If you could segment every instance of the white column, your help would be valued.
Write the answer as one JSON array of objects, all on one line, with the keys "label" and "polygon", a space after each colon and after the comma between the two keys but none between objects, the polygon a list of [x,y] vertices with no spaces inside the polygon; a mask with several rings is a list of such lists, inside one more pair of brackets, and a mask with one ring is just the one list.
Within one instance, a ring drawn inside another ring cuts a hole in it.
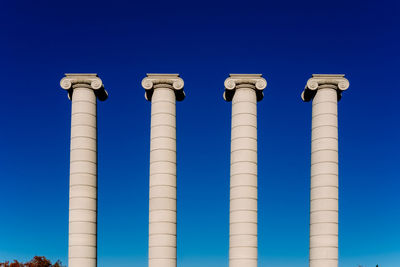
[{"label": "white column", "polygon": [[71,124],[70,165],[69,217],[69,234],[68,267],[97,267],[97,137],[96,96],[101,100],[106,100],[107,94],[100,79],[94,74],[66,74],[66,77],[62,79],[60,83],[62,88],[68,90],[69,97],[72,101]]},{"label": "white column", "polygon": [[338,261],[338,172],[338,133],[337,104],[338,100],[341,96],[341,91],[346,90],[350,85],[343,75],[320,75],[314,74],[312,78],[308,80],[306,87],[302,95],[303,101],[308,101],[312,100],[312,126],[311,149],[311,180],[310,203],[310,244],[309,267],[338,267]]},{"label": "white column", "polygon": [[149,258],[148,267],[176,267],[177,263],[176,218],[176,139],[176,110],[175,106],[176,100],[183,100],[184,96],[183,87],[183,81],[178,74],[147,74],[147,77],[143,79],[142,85],[146,90],[145,96],[148,101],[151,101],[151,125],[150,148],[150,172],[149,205]]},{"label": "white column", "polygon": [[229,262],[229,267],[256,267],[258,258],[257,223],[257,101],[261,100],[263,96],[262,90],[266,87],[266,81],[258,74],[231,74],[229,78],[225,81],[225,90],[224,97],[226,101],[232,101],[231,155],[230,178],[230,207]]}]

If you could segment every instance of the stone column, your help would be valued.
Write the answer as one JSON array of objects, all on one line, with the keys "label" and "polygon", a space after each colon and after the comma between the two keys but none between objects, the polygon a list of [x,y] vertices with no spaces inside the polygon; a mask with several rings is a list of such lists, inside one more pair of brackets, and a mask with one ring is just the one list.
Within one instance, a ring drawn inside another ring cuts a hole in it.
[{"label": "stone column", "polygon": [[177,213],[176,204],[176,110],[175,103],[184,99],[185,95],[183,89],[184,81],[176,74],[147,74],[147,77],[143,79],[142,84],[145,90],[145,98],[151,102],[151,126],[150,149],[149,215],[149,256],[148,267],[176,267],[177,263],[176,218]]},{"label": "stone column", "polygon": [[65,74],[65,77],[61,80],[60,84],[62,88],[68,91],[68,96],[72,101],[71,124],[70,163],[69,218],[69,234],[68,267],[97,267],[97,139],[96,98],[102,101],[106,100],[107,94],[103,86],[101,79],[95,74]]},{"label": "stone column", "polygon": [[224,99],[227,101],[232,101],[231,155],[230,176],[230,216],[229,249],[229,267],[256,267],[258,258],[257,253],[258,244],[257,237],[257,102],[263,99],[263,90],[267,84],[265,79],[259,74],[230,74],[230,77],[225,80],[225,86]]},{"label": "stone column", "polygon": [[338,267],[338,132],[337,109],[337,103],[341,96],[341,92],[349,87],[349,81],[342,75],[313,74],[309,80],[302,94],[303,101],[312,101],[311,167],[310,215],[310,242],[309,267]]}]

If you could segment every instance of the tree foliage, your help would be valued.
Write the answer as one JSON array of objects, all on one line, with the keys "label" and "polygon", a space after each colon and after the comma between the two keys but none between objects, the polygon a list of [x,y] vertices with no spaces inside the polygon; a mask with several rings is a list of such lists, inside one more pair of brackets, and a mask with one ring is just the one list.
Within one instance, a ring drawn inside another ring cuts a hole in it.
[{"label": "tree foliage", "polygon": [[56,261],[53,265],[50,260],[43,256],[36,256],[30,261],[25,263],[21,262],[19,262],[16,260],[10,263],[9,261],[4,262],[0,262],[0,267],[64,267],[61,262],[60,260]]}]

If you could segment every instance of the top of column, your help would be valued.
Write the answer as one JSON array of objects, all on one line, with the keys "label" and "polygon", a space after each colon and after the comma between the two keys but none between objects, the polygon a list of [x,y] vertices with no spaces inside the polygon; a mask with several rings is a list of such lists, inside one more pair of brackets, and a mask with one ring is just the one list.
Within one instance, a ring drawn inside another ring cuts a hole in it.
[{"label": "top of column", "polygon": [[349,86],[349,82],[344,76],[344,74],[312,74],[312,78],[309,79],[301,95],[303,102],[307,102],[313,99],[318,89],[329,88],[337,90],[338,96],[338,100],[340,100],[342,91],[346,90]]},{"label": "top of column", "polygon": [[230,74],[228,78],[224,81],[225,90],[223,96],[225,100],[229,102],[232,101],[233,97],[235,93],[236,89],[243,88],[247,88],[254,89],[257,97],[257,101],[263,100],[263,90],[267,87],[267,82],[262,76],[262,74]]},{"label": "top of column", "polygon": [[152,96],[154,89],[159,88],[168,88],[174,90],[175,95],[177,101],[182,101],[185,97],[185,93],[183,89],[184,86],[184,82],[182,78],[180,78],[179,74],[156,74],[148,73],[142,81],[142,86],[145,90],[145,96],[146,100],[151,101]]},{"label": "top of column", "polygon": [[104,101],[108,98],[108,94],[104,87],[102,80],[98,76],[97,74],[88,73],[86,74],[76,73],[72,74],[70,73],[66,73],[64,78],[62,78],[60,82],[60,86],[64,89],[68,91],[68,98],[72,100],[73,90],[77,88],[81,87],[93,89],[96,96],[100,101]]}]

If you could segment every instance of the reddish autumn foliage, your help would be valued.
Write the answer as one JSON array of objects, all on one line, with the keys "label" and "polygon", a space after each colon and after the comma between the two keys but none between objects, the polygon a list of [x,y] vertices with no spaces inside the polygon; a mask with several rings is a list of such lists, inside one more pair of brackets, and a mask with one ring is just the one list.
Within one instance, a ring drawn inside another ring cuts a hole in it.
[{"label": "reddish autumn foliage", "polygon": [[0,267],[63,267],[61,263],[62,262],[58,260],[56,263],[52,264],[50,260],[43,256],[36,256],[30,261],[25,263],[19,262],[17,260],[13,260],[15,261],[11,263],[7,261],[2,263],[0,261]]}]

